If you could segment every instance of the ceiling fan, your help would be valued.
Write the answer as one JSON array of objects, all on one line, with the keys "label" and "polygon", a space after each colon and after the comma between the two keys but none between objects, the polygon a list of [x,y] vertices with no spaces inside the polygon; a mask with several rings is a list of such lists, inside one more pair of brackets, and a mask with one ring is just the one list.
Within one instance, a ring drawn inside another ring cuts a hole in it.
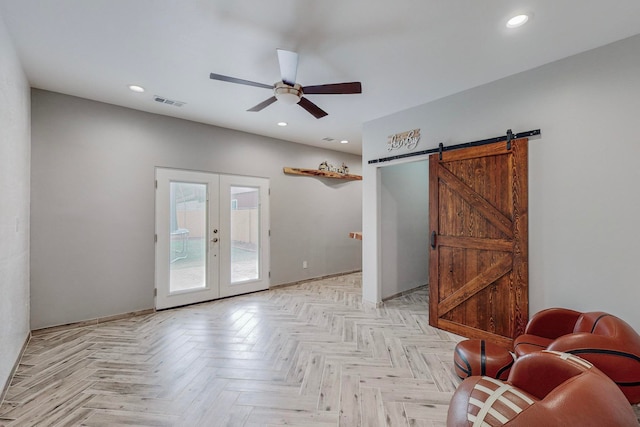
[{"label": "ceiling fan", "polygon": [[260,111],[275,102],[280,101],[290,104],[296,104],[296,103],[318,119],[319,119],[329,114],[302,95],[319,94],[358,94],[362,92],[361,86],[361,82],[354,82],[327,84],[310,86],[302,86],[296,82],[296,78],[298,62],[298,54],[287,50],[277,49],[278,58],[282,80],[271,85],[240,79],[213,73],[209,73],[211,79],[269,89],[273,89],[274,95],[266,100],[247,110],[253,112]]}]

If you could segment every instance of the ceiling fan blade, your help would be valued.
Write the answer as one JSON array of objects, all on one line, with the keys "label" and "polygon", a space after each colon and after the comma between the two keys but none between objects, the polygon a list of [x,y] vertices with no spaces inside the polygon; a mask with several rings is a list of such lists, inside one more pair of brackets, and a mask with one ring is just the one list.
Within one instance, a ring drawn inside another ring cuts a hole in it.
[{"label": "ceiling fan blade", "polygon": [[360,82],[348,82],[346,83],[326,84],[322,85],[308,86],[302,88],[304,94],[357,94],[362,93],[362,88]]},{"label": "ceiling fan blade", "polygon": [[298,105],[299,105],[310,113],[317,119],[319,119],[323,117],[328,115],[329,114],[320,108],[315,104],[307,99],[303,97],[303,99],[302,97],[298,103]]},{"label": "ceiling fan blade", "polygon": [[252,86],[269,89],[273,89],[273,85],[268,85],[256,82],[231,77],[213,73],[210,73],[210,79],[222,81],[239,84],[247,85]]},{"label": "ceiling fan blade", "polygon": [[282,81],[290,86],[294,86],[296,80],[298,61],[298,54],[295,52],[288,51],[281,49],[277,49],[278,59],[281,73]]},{"label": "ceiling fan blade", "polygon": [[260,111],[273,103],[277,100],[275,96],[270,97],[266,100],[247,110],[247,111],[256,112]]}]

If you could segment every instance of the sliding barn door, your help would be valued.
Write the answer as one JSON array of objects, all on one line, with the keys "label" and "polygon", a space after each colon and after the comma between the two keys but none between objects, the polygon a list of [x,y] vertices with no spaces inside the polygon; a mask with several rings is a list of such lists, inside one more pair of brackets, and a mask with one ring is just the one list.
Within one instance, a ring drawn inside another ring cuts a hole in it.
[{"label": "sliding barn door", "polygon": [[431,238],[429,282],[430,286],[430,325],[467,337],[485,339],[511,348],[513,339],[524,331],[528,316],[528,291],[527,138],[511,141],[511,148],[504,142],[446,152],[430,156],[430,226]]}]

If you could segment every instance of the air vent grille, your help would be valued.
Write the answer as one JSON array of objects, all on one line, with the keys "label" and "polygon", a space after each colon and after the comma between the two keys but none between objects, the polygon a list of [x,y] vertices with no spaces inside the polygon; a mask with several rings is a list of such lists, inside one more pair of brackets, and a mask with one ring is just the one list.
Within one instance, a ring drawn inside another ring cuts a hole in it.
[{"label": "air vent grille", "polygon": [[156,95],[154,95],[154,99],[157,103],[158,102],[176,107],[181,107],[185,104],[187,104],[185,102],[168,99],[164,97]]},{"label": "air vent grille", "polygon": [[326,137],[321,140],[329,142],[335,141],[335,139],[330,137]]}]

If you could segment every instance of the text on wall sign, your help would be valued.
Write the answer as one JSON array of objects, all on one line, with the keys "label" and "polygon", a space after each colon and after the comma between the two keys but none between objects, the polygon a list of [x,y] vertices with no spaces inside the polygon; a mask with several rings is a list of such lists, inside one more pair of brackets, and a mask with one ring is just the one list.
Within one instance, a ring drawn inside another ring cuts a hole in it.
[{"label": "text on wall sign", "polygon": [[412,150],[416,148],[420,139],[420,129],[416,129],[408,131],[389,136],[388,143],[388,151],[400,149],[404,147],[408,150]]}]

